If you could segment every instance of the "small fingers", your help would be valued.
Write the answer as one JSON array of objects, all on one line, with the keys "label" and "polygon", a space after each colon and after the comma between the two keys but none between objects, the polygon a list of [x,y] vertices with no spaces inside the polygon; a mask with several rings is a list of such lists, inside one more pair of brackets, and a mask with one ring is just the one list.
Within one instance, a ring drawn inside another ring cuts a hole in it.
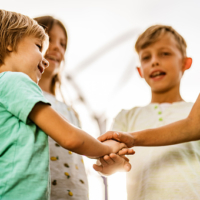
[{"label": "small fingers", "polygon": [[110,156],[106,155],[103,157],[103,160],[109,165],[115,164],[114,163],[114,162]]},{"label": "small fingers", "polygon": [[112,153],[111,155],[110,153],[110,156],[115,163],[123,163],[123,167],[122,165],[120,170],[119,168],[119,171],[123,171],[127,172],[131,170],[131,164],[129,163],[129,159],[128,158],[124,156],[120,156]]},{"label": "small fingers", "polygon": [[125,172],[129,172],[131,169],[131,164],[129,162],[125,162],[124,166],[124,170]]},{"label": "small fingers", "polygon": [[119,156],[122,157],[125,161],[129,162],[129,159],[124,155]]},{"label": "small fingers", "polygon": [[104,134],[98,137],[97,139],[102,142],[106,140],[114,139],[113,138],[114,131],[109,131]]},{"label": "small fingers", "polygon": [[123,150],[121,149],[127,148],[126,144],[123,143],[119,143],[120,147],[121,150],[119,151]]},{"label": "small fingers", "polygon": [[93,168],[95,171],[102,172],[103,170],[103,166],[101,165],[93,164]]},{"label": "small fingers", "polygon": [[132,149],[126,148],[121,149],[118,153],[118,155],[131,155],[135,154],[135,151]]},{"label": "small fingers", "polygon": [[[111,152],[110,156],[114,162],[118,162],[123,159],[128,162],[129,162],[129,159],[124,155],[120,155],[120,156],[116,154],[112,153]],[[122,158],[122,159],[121,160],[121,158]]]},{"label": "small fingers", "polygon": [[107,164],[106,159],[105,161],[103,157],[102,156],[99,160],[102,166],[104,166],[104,167],[108,165],[108,162]]},{"label": "small fingers", "polygon": [[113,162],[117,163],[122,162],[124,158],[116,154],[112,153],[108,156],[110,156],[112,158]]}]

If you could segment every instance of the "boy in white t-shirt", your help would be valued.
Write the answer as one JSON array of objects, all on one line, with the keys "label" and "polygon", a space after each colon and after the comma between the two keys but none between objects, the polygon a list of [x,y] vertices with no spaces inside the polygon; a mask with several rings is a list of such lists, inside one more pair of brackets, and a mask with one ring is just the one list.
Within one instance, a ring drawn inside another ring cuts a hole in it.
[{"label": "boy in white t-shirt", "polygon": [[[191,109],[193,104],[185,102],[180,95],[180,82],[185,70],[189,69],[193,59],[186,57],[186,43],[182,36],[175,31],[171,26],[156,25],[150,27],[143,33],[139,37],[135,45],[141,63],[141,67],[137,68],[140,75],[148,84],[151,88],[152,97],[149,105],[142,107],[135,107],[129,110],[122,110],[115,118],[112,130],[130,132],[159,127],[187,117]],[[149,200],[190,199],[200,199],[200,170],[199,163],[200,141],[195,141],[171,146],[159,147],[134,147],[136,155],[129,158],[133,169],[128,172],[126,177],[127,183],[127,192],[128,200],[141,200],[145,199]],[[111,174],[118,170],[128,166],[127,172],[130,167],[125,160],[114,154],[104,157],[104,160],[100,159],[102,166],[95,165],[94,168],[104,174]],[[110,132],[98,138],[101,141],[110,138],[112,134]]]}]

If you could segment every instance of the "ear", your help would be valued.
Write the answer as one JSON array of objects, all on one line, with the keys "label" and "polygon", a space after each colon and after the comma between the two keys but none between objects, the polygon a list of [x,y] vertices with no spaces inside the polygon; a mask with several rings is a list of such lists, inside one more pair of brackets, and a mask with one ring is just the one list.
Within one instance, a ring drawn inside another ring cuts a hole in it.
[{"label": "ear", "polygon": [[8,44],[7,49],[10,53],[11,52],[13,51],[12,47],[9,45]]},{"label": "ear", "polygon": [[190,69],[190,68],[192,64],[192,58],[188,57],[187,57],[185,58],[184,59],[183,72],[186,70]]},{"label": "ear", "polygon": [[136,67],[139,74],[142,79],[143,77],[143,73],[141,67]]}]

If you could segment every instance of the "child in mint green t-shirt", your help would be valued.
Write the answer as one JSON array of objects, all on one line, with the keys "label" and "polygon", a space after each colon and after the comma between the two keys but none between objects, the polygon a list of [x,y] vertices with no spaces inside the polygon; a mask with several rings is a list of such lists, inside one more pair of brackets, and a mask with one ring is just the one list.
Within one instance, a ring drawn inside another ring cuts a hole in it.
[{"label": "child in mint green t-shirt", "polygon": [[17,199],[24,200],[31,199],[38,200],[49,199],[49,161],[48,142],[47,135],[51,137],[63,147],[72,151],[94,158],[117,152],[121,155],[128,154],[133,154],[133,150],[127,149],[125,144],[110,140],[103,143],[100,142],[82,130],[70,124],[52,109],[47,100],[44,98],[41,90],[37,84],[48,63],[44,58],[43,55],[48,45],[48,37],[43,28],[35,21],[26,16],[13,12],[0,10],[0,70],[0,200],[12,200]]},{"label": "child in mint green t-shirt", "polygon": [[48,104],[47,100],[43,97],[42,92],[38,85],[33,82],[26,74],[18,72],[4,72],[0,74],[0,116],[0,150],[1,154],[0,159],[0,199],[27,199],[32,190],[31,199],[47,199],[49,192],[48,181],[49,183],[49,174],[48,170],[49,160],[48,155],[49,153],[47,135],[40,129],[28,118],[29,114],[36,103],[41,102]]}]

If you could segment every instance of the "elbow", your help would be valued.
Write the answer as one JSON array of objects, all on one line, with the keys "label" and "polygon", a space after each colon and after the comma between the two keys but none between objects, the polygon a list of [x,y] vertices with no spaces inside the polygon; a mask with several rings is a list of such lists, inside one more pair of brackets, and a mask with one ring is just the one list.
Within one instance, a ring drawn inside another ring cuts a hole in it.
[{"label": "elbow", "polygon": [[78,153],[78,149],[83,145],[84,145],[84,141],[80,140],[80,138],[77,138],[71,137],[69,138],[64,138],[60,143],[61,146],[66,149],[72,151],[76,153]]}]

